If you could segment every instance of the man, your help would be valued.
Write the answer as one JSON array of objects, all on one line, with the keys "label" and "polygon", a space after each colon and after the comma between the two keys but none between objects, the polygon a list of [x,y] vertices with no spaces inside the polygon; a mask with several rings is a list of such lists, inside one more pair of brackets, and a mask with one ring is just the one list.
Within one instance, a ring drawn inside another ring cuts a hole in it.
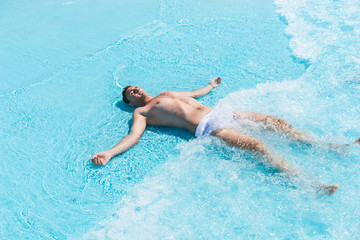
[{"label": "man", "polygon": [[[127,86],[123,91],[123,101],[132,106],[138,107],[133,111],[133,123],[130,133],[122,139],[119,143],[109,150],[95,154],[91,159],[94,164],[99,165],[105,165],[113,157],[127,150],[138,142],[147,125],[152,125],[184,128],[199,137],[211,135],[219,138],[229,145],[257,153],[259,160],[282,172],[286,172],[293,176],[297,176],[298,174],[295,169],[291,168],[287,162],[283,159],[272,155],[263,142],[228,127],[217,120],[212,108],[203,105],[194,99],[207,94],[212,90],[221,84],[221,78],[219,77],[211,80],[209,84],[202,88],[189,92],[177,92],[171,91],[163,92],[155,97],[148,95],[145,91],[138,87],[132,86]],[[311,141],[311,139],[307,134],[295,129],[284,120],[267,115],[263,115],[258,113],[241,111],[233,111],[228,118],[235,118],[252,121],[264,124],[265,128],[268,129],[282,132],[291,138],[301,141]],[[320,183],[317,185],[323,194],[332,194],[340,187],[336,184],[326,185]]]}]

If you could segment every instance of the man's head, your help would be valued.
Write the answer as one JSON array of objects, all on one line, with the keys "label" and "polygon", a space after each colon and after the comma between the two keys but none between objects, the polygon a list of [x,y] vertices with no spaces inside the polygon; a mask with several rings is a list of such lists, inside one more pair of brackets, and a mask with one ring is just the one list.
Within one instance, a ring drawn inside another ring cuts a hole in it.
[{"label": "man's head", "polygon": [[123,96],[123,101],[131,106],[144,106],[146,98],[149,96],[145,91],[138,87],[134,86],[126,86],[123,90],[122,94]]}]

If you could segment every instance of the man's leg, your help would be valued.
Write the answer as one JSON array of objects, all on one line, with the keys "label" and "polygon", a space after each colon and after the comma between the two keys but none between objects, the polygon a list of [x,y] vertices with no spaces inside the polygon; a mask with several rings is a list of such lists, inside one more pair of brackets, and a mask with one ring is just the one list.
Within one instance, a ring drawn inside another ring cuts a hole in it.
[{"label": "man's leg", "polygon": [[309,142],[313,142],[314,140],[307,134],[306,133],[294,128],[284,120],[283,119],[274,117],[269,115],[265,115],[258,113],[254,112],[238,111],[234,111],[235,116],[240,119],[249,120],[258,123],[263,123],[265,128],[266,129],[275,131],[279,131],[285,134],[291,138],[298,141]]},{"label": "man's leg", "polygon": [[[277,157],[272,156],[272,155],[264,143],[252,137],[246,135],[233,129],[223,128],[225,129],[219,129],[213,132],[212,135],[218,137],[230,146],[234,146],[239,148],[257,153],[263,155],[259,157],[260,161],[267,164],[281,172],[286,172],[293,176],[297,176],[300,174],[296,170],[291,167],[284,159]],[[317,185],[321,189],[322,193],[331,195],[337,190],[339,186],[337,184],[329,185],[320,184]]]},{"label": "man's leg", "polygon": [[[294,129],[291,124],[287,123],[284,119],[279,118],[254,112],[238,111],[233,111],[237,118],[252,121],[258,123],[263,123],[266,130],[279,131],[285,134],[291,138],[298,141],[310,143],[314,143],[316,142],[333,150],[341,152],[347,147],[352,144],[323,143],[314,139],[305,132],[298,129]],[[360,144],[360,138],[353,143],[354,144]]]},{"label": "man's leg", "polygon": [[212,135],[217,137],[221,139],[230,146],[233,146],[260,154],[259,160],[282,172],[288,172],[292,175],[299,175],[297,171],[290,167],[288,163],[282,158],[275,158],[269,151],[264,143],[252,137],[246,135],[233,129],[223,128],[225,129],[220,129],[213,132]]}]

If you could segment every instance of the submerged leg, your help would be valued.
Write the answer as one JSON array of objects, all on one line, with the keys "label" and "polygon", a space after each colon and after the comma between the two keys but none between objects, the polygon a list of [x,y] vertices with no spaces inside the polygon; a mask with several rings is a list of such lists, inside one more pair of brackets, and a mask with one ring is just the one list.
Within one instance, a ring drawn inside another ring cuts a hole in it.
[{"label": "submerged leg", "polygon": [[[303,131],[298,129],[293,128],[291,124],[287,123],[284,119],[279,118],[254,112],[238,111],[233,111],[237,118],[252,121],[258,123],[263,123],[266,130],[279,131],[283,133],[289,137],[293,139],[301,142],[312,143],[317,143],[325,147],[342,153],[348,147],[352,144],[345,144],[327,143],[316,140]],[[353,143],[355,144],[360,144],[360,138]]]},{"label": "submerged leg", "polygon": [[293,175],[300,175],[295,169],[291,168],[289,164],[283,159],[278,157],[276,159],[269,151],[264,143],[252,137],[246,135],[240,132],[231,129],[223,128],[225,129],[220,129],[213,132],[212,135],[217,137],[221,139],[229,145],[237,147],[246,150],[261,154],[259,160],[282,172],[287,172]]},{"label": "submerged leg", "polygon": [[285,134],[291,138],[298,141],[309,142],[311,142],[310,143],[314,141],[309,135],[302,131],[294,128],[284,120],[283,119],[274,117],[269,115],[265,115],[258,113],[254,112],[238,111],[234,111],[235,116],[240,119],[249,120],[258,123],[263,123],[266,130],[267,129],[268,130],[279,131]]},{"label": "submerged leg", "polygon": [[[266,164],[267,164],[279,171],[288,173],[292,176],[299,176],[299,173],[293,168],[283,159],[278,157],[274,157],[267,148],[264,143],[252,137],[246,135],[240,132],[231,129],[223,128],[225,129],[220,129],[213,132],[212,135],[219,138],[229,145],[233,146],[260,154],[259,160]],[[318,186],[322,193],[330,195],[334,193],[339,187],[337,184],[330,185],[326,185],[319,183]]]}]

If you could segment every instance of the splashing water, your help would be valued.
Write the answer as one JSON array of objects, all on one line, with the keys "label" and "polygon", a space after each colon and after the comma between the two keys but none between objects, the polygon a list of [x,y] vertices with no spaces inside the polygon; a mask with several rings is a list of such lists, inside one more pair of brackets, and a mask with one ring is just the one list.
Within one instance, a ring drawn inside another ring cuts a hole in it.
[{"label": "splashing water", "polygon": [[[91,6],[81,1],[63,2],[32,6],[33,16],[45,16],[47,21],[40,19],[37,26],[60,18],[69,23],[90,14],[83,10],[97,9],[92,16],[93,29],[97,26],[108,31],[88,33],[86,25],[67,29],[72,37],[44,34],[49,38],[31,37],[0,41],[8,58],[13,57],[26,74],[20,76],[19,69],[2,71],[7,80],[19,76],[13,84],[6,80],[1,91],[1,114],[0,131],[2,135],[0,152],[4,162],[0,175],[1,193],[0,238],[9,239],[37,238],[102,239],[294,239],[355,239],[360,237],[359,161],[360,151],[359,146],[350,146],[342,152],[334,151],[320,144],[309,145],[290,140],[280,134],[262,131],[260,125],[238,122],[233,127],[264,141],[273,153],[284,158],[303,173],[298,181],[292,181],[259,162],[251,153],[226,146],[213,137],[198,139],[181,130],[149,126],[138,145],[101,168],[91,165],[89,159],[92,154],[110,147],[128,133],[132,109],[120,102],[122,88],[127,85],[139,85],[153,96],[164,90],[189,91],[203,86],[213,77],[222,75],[223,85],[199,100],[204,104],[215,108],[219,116],[233,108],[278,116],[322,142],[339,144],[350,143],[360,137],[360,109],[359,105],[360,77],[360,32],[359,1],[296,1],[276,0],[275,5],[266,1],[167,1],[136,3],[116,1],[106,4],[95,0]],[[333,197],[317,195],[311,185],[312,178],[327,183],[337,182],[341,187]],[[124,19],[109,21],[98,16],[120,9],[129,9],[131,4],[133,9],[123,12]],[[25,42],[29,52],[12,51]],[[55,40],[57,48],[52,58],[50,43]],[[131,24],[123,29],[118,28],[128,20]],[[44,31],[51,33],[51,29],[45,26]],[[51,16],[39,13],[52,12]]]},{"label": "splashing water", "polygon": [[[178,145],[181,150],[179,155],[172,156],[141,183],[131,190],[127,196],[121,201],[113,217],[101,224],[102,229],[91,231],[85,238],[138,239],[156,238],[186,239],[251,238],[319,238],[346,239],[360,236],[358,219],[360,215],[359,200],[359,146],[351,146],[343,153],[338,153],[320,146],[308,146],[293,142],[275,134],[265,134],[258,132],[258,137],[267,143],[273,151],[284,157],[292,164],[302,169],[304,182],[314,177],[328,183],[335,182],[341,184],[341,190],[332,198],[317,197],[308,186],[293,186],[285,179],[272,174],[257,163],[252,157],[241,151],[224,147],[215,139],[199,139]],[[287,25],[286,32],[290,37],[290,46],[294,55],[294,59],[307,65],[307,69],[300,77],[283,81],[274,81],[258,84],[255,88],[233,92],[222,99],[215,109],[219,114],[227,108],[259,112],[284,118],[298,128],[304,129],[320,141],[340,144],[354,142],[360,135],[359,95],[360,75],[358,55],[360,48],[360,19],[358,15],[360,4],[353,1],[285,1],[277,0],[275,4]]]}]

